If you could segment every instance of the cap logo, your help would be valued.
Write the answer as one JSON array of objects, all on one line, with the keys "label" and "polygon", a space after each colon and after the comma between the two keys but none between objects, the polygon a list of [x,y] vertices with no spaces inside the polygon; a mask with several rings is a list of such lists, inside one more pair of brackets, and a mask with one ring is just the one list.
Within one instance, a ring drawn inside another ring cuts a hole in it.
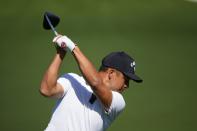
[{"label": "cap logo", "polygon": [[130,65],[133,69],[134,67],[134,72],[135,70],[135,61],[133,61]]}]

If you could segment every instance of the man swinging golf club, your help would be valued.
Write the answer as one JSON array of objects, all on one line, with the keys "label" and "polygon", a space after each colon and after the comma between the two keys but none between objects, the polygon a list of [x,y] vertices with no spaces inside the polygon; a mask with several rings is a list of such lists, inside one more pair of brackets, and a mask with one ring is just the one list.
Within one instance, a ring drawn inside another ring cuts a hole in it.
[{"label": "man swinging golf club", "polygon": [[[57,35],[53,40],[54,43],[56,43],[56,53],[51,63],[45,73],[41,82],[40,91],[42,95],[49,97],[57,98],[58,100],[52,116],[50,121],[45,131],[101,131],[106,130],[118,115],[122,112],[125,107],[125,102],[123,97],[121,94],[129,85],[129,80],[132,80],[136,82],[143,82],[135,73],[135,63],[134,59],[124,52],[113,52],[104,57],[101,64],[99,71],[97,71],[93,64],[90,61],[83,53],[77,45],[73,42],[67,36]],[[71,52],[77,63],[83,76],[81,76],[75,73],[67,73],[58,78],[58,73],[62,63],[66,55],[68,49]]]}]

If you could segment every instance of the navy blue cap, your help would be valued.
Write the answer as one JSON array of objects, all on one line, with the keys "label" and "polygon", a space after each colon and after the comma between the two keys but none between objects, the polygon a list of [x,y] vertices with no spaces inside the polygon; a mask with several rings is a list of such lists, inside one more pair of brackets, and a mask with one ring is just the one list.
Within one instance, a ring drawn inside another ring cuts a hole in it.
[{"label": "navy blue cap", "polygon": [[135,74],[135,63],[134,59],[129,56],[129,55],[122,51],[123,52],[113,52],[109,54],[105,57],[103,58],[102,63],[103,66],[112,68],[116,69],[121,72],[130,79],[135,81],[136,82],[142,82],[143,80]]}]

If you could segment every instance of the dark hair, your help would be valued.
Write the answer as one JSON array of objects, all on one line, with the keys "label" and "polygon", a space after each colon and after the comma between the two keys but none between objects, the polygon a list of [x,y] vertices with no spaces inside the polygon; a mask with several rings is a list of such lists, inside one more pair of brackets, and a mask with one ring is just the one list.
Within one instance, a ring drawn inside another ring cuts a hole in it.
[{"label": "dark hair", "polygon": [[[99,71],[103,71],[104,72],[107,71],[110,67],[104,66],[104,65],[102,65],[100,66]],[[116,73],[117,71],[120,72],[121,72],[114,68],[112,68],[116,70]],[[123,75],[125,74],[123,73]],[[122,72],[121,73],[122,73]]]},{"label": "dark hair", "polygon": [[[99,71],[103,71],[103,72],[107,71],[108,68],[111,68],[103,65],[101,65],[99,69]],[[129,86],[129,78],[123,73],[122,73],[124,77],[125,81],[125,83],[127,86],[128,88]],[[117,75],[119,72],[120,74],[120,70],[118,73],[117,71],[119,70],[116,70]]]},{"label": "dark hair", "polygon": [[110,67],[107,67],[103,65],[101,65],[99,69],[99,71],[105,71]]}]

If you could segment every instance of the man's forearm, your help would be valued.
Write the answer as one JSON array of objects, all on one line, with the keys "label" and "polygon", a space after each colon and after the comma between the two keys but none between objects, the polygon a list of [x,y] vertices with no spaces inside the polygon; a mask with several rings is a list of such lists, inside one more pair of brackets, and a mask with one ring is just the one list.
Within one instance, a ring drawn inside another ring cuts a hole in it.
[{"label": "man's forearm", "polygon": [[45,76],[46,79],[44,80],[47,82],[48,86],[54,86],[54,83],[55,85],[58,77],[58,75],[59,69],[62,62],[62,59],[60,59],[60,55],[58,54],[56,54],[53,60],[46,73]]},{"label": "man's forearm", "polygon": [[53,41],[57,43],[61,48],[65,49],[65,47],[61,45],[67,44],[66,45],[66,46],[73,54],[76,60],[81,71],[81,72],[88,83],[91,87],[93,91],[94,91],[101,101],[106,108],[110,107],[112,99],[112,93],[110,89],[108,88],[107,87],[105,83],[104,85],[103,79],[101,76],[101,75],[96,69],[94,66],[86,57],[74,43],[68,37],[64,36],[56,36]]},{"label": "man's forearm", "polygon": [[96,86],[99,82],[100,81],[98,72],[94,66],[93,65],[80,50],[77,46],[76,46],[74,50],[73,49],[73,54],[75,58],[78,63],[80,69],[83,75],[89,84],[94,88],[96,87],[95,84]]},{"label": "man's forearm", "polygon": [[48,68],[46,72],[43,77],[43,79],[41,83],[41,87],[40,90],[43,95],[50,96],[50,95],[53,91],[53,89],[56,85],[57,84],[57,80],[59,71],[59,69],[63,60],[64,55],[63,55],[59,53],[57,53],[54,58],[52,62]]},{"label": "man's forearm", "polygon": [[94,66],[85,56],[80,50],[77,46],[76,46],[74,50],[73,49],[73,53],[77,62],[78,62],[79,67],[83,75],[88,83],[101,101],[106,109],[108,109],[110,107],[112,99],[112,94],[111,92],[106,86],[103,82],[101,78],[101,77],[98,72]]}]

